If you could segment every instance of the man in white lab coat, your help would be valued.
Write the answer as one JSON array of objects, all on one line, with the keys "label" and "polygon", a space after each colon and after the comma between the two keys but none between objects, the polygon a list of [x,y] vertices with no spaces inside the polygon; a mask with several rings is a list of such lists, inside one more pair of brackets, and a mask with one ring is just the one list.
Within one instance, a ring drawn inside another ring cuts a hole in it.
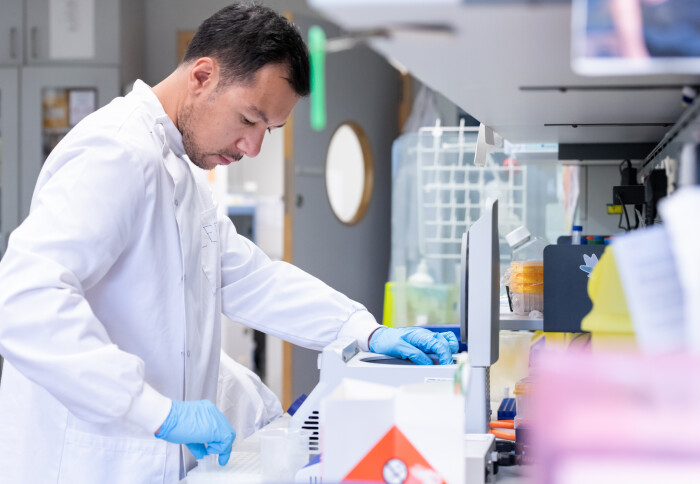
[{"label": "man in white lab coat", "polygon": [[212,403],[216,397],[220,344],[220,314],[299,345],[318,350],[341,335],[356,339],[364,349],[430,363],[424,352],[438,353],[441,363],[450,362],[457,340],[422,329],[390,329],[379,326],[365,308],[290,264],[272,261],[247,239],[238,236],[228,218],[219,218],[210,192],[193,173],[258,155],[265,132],[283,126],[300,96],[309,91],[308,54],[298,31],[279,15],[264,7],[237,4],[222,10],[200,25],[181,66],[153,89],[139,80],[130,94],[93,113],[72,130],[50,155],[39,176],[28,217],[10,238],[8,249],[0,264],[0,352],[6,359],[0,390],[0,481],[4,483],[136,483],[177,482],[194,463],[192,455],[218,454],[221,465],[227,462],[236,432]]}]

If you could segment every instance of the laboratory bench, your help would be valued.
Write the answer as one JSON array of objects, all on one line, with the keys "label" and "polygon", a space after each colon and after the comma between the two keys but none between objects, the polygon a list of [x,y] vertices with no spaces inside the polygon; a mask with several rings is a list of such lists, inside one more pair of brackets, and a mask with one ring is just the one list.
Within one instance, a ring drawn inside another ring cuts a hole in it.
[{"label": "laboratory bench", "polygon": [[[260,453],[260,435],[265,430],[280,429],[284,429],[288,427],[290,418],[289,414],[286,414],[270,423],[262,429],[258,431],[241,441],[235,442],[233,448],[229,462],[226,467],[231,481],[237,484],[254,483],[263,483],[259,457]],[[211,483],[217,483],[221,482],[221,472],[211,473]],[[193,484],[193,480],[186,477],[179,482],[182,484]],[[198,476],[197,482],[208,482]]]},{"label": "laboratory bench", "polygon": [[[254,434],[235,445],[225,471],[220,470],[209,473],[205,476],[199,475],[190,478],[186,477],[180,481],[180,484],[219,484],[225,482],[240,484],[263,484],[260,462],[260,436],[263,431],[288,428],[290,416],[285,414]],[[498,484],[529,484],[533,481],[526,476],[528,468],[521,466],[500,467],[494,482]]]}]

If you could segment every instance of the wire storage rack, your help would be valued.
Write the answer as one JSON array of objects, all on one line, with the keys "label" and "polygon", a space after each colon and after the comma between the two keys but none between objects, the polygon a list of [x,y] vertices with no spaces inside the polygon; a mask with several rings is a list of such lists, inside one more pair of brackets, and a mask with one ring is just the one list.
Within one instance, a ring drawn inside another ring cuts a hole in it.
[{"label": "wire storage rack", "polygon": [[485,166],[479,168],[473,164],[478,128],[460,126],[458,127],[426,127],[420,129],[416,149],[417,163],[418,225],[419,247],[422,256],[427,259],[460,259],[461,236],[480,215],[487,198],[499,198],[499,230],[501,237],[526,221],[526,166],[518,165],[501,153],[489,153]]}]

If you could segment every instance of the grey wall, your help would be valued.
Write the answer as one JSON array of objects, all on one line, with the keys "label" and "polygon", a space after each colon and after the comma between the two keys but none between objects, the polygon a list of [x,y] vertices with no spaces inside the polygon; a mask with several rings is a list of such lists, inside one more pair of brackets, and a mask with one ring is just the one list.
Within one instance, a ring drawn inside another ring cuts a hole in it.
[{"label": "grey wall", "polygon": [[135,80],[144,76],[146,62],[144,46],[145,42],[146,27],[145,6],[143,0],[120,0],[120,24],[121,28],[120,39],[121,65],[120,63],[120,86],[123,91],[124,86],[131,83]]},{"label": "grey wall", "polygon": [[[359,48],[326,55],[327,128],[320,132],[312,131],[309,122],[309,102],[303,100],[294,110],[294,153],[296,194],[303,196],[303,204],[294,210],[293,241],[293,262],[333,287],[365,305],[379,322],[382,317],[384,285],[388,278],[390,250],[391,208],[391,148],[393,140],[398,136],[398,109],[400,82],[398,73],[380,56],[367,48]],[[374,161],[374,185],[371,203],[364,219],[354,226],[343,225],[333,214],[326,194],[324,170],[327,149],[332,133],[343,121],[352,120],[360,124],[368,136],[371,144]],[[318,380],[316,365],[316,353],[295,346],[293,354],[293,398],[310,391]],[[340,32],[332,25],[298,15],[295,19],[304,33],[312,23],[321,24],[329,39]]]}]

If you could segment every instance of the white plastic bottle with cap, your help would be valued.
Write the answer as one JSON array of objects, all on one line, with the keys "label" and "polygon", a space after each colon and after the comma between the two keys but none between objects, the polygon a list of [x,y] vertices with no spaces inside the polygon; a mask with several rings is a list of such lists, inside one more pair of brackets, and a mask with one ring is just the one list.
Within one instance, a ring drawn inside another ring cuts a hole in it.
[{"label": "white plastic bottle with cap", "polygon": [[524,315],[528,315],[533,311],[543,312],[543,252],[545,247],[550,244],[542,238],[532,236],[526,226],[521,226],[506,235],[506,240],[513,250],[512,254],[510,272],[510,282],[509,287],[513,312]]},{"label": "white plastic bottle with cap", "polygon": [[421,259],[421,260],[415,273],[408,278],[408,282],[412,283],[423,284],[433,284],[434,280],[429,273],[428,265],[426,259]]},{"label": "white plastic bottle with cap", "polygon": [[571,245],[580,245],[581,243],[582,234],[583,228],[581,225],[573,225],[572,228],[571,241]]}]

